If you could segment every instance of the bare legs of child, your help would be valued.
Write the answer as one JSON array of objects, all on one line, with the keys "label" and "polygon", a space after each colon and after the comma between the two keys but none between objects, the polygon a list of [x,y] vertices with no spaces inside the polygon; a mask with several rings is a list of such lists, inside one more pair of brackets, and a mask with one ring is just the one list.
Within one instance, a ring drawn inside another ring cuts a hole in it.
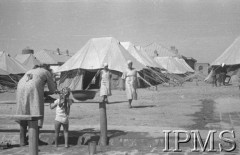
[{"label": "bare legs of child", "polygon": [[69,124],[64,124],[57,121],[55,121],[55,147],[58,147],[58,139],[61,126],[62,124],[64,132],[65,147],[66,148],[68,148],[69,147],[68,142],[68,132]]}]

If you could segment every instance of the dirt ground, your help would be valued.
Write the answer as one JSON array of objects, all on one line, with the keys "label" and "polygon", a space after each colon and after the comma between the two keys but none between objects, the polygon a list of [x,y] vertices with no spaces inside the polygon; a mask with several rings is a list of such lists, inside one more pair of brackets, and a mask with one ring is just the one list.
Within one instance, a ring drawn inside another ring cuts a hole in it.
[{"label": "dirt ground", "polygon": [[[112,94],[109,98],[110,104],[107,105],[107,115],[108,129],[113,129],[129,131],[150,132],[156,132],[162,129],[204,129],[208,128],[207,124],[220,120],[219,116],[215,117],[220,113],[223,114],[227,112],[240,112],[240,106],[239,102],[240,100],[238,87],[232,86],[213,87],[209,84],[201,82],[197,87],[194,82],[186,82],[183,86],[171,87],[158,86],[158,90],[148,89],[138,89],[138,100],[132,102],[133,108],[129,110],[127,99],[124,91],[117,90],[113,90]],[[82,102],[76,102],[72,105],[70,115],[70,129],[99,129],[99,104],[100,98],[98,93],[93,100],[89,100]],[[15,98],[16,94],[12,92],[6,92],[4,93],[0,93],[0,101],[1,106],[0,111],[1,114],[15,114],[16,109]],[[45,103],[45,113],[44,128],[53,128],[55,114],[55,110],[50,110],[49,103]],[[4,127],[6,125],[13,125],[17,123],[13,122],[8,122],[0,120],[0,127]]]}]

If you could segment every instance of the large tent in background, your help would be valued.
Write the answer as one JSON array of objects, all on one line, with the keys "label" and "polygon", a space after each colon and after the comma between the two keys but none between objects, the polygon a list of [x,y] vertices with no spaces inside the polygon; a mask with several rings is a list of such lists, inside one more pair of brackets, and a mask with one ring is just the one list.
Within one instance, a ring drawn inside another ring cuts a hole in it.
[{"label": "large tent in background", "polygon": [[121,42],[121,45],[133,56],[140,62],[144,65],[150,67],[155,67],[162,68],[161,66],[154,61],[150,61],[152,60],[148,57],[150,56],[143,55],[143,52],[142,52],[135,47],[134,44],[133,44],[130,42]]},{"label": "large tent in background", "polygon": [[156,62],[153,57],[151,57],[140,47],[138,51],[140,53],[141,53],[142,56],[146,59],[151,62],[153,62],[153,66],[154,65],[153,67],[161,68],[162,70],[163,68],[160,64],[156,63]]},{"label": "large tent in background", "polygon": [[133,67],[139,71],[146,67],[137,60],[127,51],[121,46],[119,41],[114,38],[110,37],[106,37],[102,38],[94,38],[89,40],[86,44],[58,69],[61,74],[60,87],[69,86],[73,90],[81,90],[86,88],[96,74],[97,71],[102,68],[104,63],[108,63],[109,69],[112,70],[113,75],[112,80],[112,87],[115,88],[119,87],[121,85],[120,81],[122,72],[126,71],[127,67],[127,61],[130,60],[133,62]]},{"label": "large tent in background", "polygon": [[155,43],[152,43],[142,48],[149,56],[154,57],[171,57],[178,56],[172,52],[167,48],[161,45],[154,42]]},{"label": "large tent in background", "polygon": [[146,67],[145,66],[139,62],[120,45],[119,41],[114,38],[110,37],[106,37],[102,38],[95,38],[91,39],[76,53],[65,63],[60,67],[59,68],[59,72],[66,71],[76,69],[99,69],[103,67],[103,63],[108,63],[109,69],[121,72],[125,71],[127,68],[127,60],[131,60],[134,66],[137,70],[141,70]]},{"label": "large tent in background", "polygon": [[25,67],[19,62],[12,57],[10,56],[11,55],[5,52],[0,52],[0,69],[1,69],[8,72],[8,73],[13,74],[22,74],[26,72],[27,71],[26,67]]},{"label": "large tent in background", "polygon": [[5,52],[0,52],[0,70],[2,70],[4,71],[0,73],[0,85],[13,88],[16,87],[17,82],[26,71],[27,73],[27,69],[19,62],[10,56],[11,55]]},{"label": "large tent in background", "polygon": [[195,72],[191,69],[192,70],[187,69],[187,67],[179,61],[182,61],[180,60],[176,60],[179,58],[169,57],[155,57],[154,60],[166,69],[169,73],[176,74],[184,74],[188,72]]},{"label": "large tent in background", "polygon": [[41,63],[37,58],[32,55],[34,54],[20,54],[16,55],[15,59],[25,66],[28,70],[32,69],[35,65],[40,65]]},{"label": "large tent in background", "polygon": [[160,84],[160,83],[168,81],[168,80],[165,75],[161,73],[161,71],[163,68],[160,64],[156,63],[153,58],[152,58],[148,55],[144,51],[139,48],[138,50],[135,46],[135,45],[130,42],[121,42],[121,45],[134,57],[140,62],[148,68],[140,72],[141,76],[143,76],[149,83],[153,85]]},{"label": "large tent in background", "polygon": [[[218,58],[211,63],[211,65],[213,68],[213,69],[205,79],[206,82],[210,82],[212,81],[212,77],[213,71],[214,70],[216,74],[218,74],[222,72],[227,72],[227,75],[231,77],[231,81],[229,82],[235,83],[239,83],[240,71],[239,73],[240,67],[240,37],[239,37],[234,40],[234,41]],[[224,67],[221,66],[224,64]],[[237,82],[234,82],[235,81]]]},{"label": "large tent in background", "polygon": [[211,63],[211,66],[218,66],[223,64],[228,65],[235,65],[240,64],[240,37],[239,37],[237,38],[236,38],[234,42],[219,56],[216,60]]},{"label": "large tent in background", "polygon": [[186,67],[184,68],[188,71],[186,72],[192,73],[196,72],[188,65],[184,59],[176,57],[173,58],[180,63],[182,65],[184,66],[182,67]]},{"label": "large tent in background", "polygon": [[0,75],[9,75],[9,73],[7,71],[0,69]]},{"label": "large tent in background", "polygon": [[67,61],[71,56],[68,55],[64,53],[59,52],[61,51],[56,51],[44,49],[40,51],[34,53],[34,56],[42,63],[52,65],[61,65]]}]

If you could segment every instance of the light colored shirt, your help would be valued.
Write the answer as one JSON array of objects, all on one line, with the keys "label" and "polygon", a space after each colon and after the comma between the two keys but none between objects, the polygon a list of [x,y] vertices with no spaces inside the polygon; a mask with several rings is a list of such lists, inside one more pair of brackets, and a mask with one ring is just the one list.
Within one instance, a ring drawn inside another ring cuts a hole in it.
[{"label": "light colored shirt", "polygon": [[[70,109],[70,105],[71,106],[73,101],[71,100],[73,99],[68,99],[68,101],[67,101],[69,106],[66,107],[69,109],[65,109],[63,106],[62,109],[59,105],[60,103],[60,99],[58,99],[54,101],[54,105],[58,105],[56,107],[56,115],[55,120],[64,124],[68,124],[69,122],[68,118],[69,118]],[[66,111],[69,111],[68,115],[66,112]]]}]

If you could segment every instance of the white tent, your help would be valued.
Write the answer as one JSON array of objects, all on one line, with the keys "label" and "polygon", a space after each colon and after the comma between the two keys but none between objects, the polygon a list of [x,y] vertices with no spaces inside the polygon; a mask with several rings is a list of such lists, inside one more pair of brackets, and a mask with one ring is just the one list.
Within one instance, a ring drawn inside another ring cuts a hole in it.
[{"label": "white tent", "polygon": [[137,70],[141,70],[146,67],[142,64],[121,46],[119,41],[114,38],[110,37],[105,37],[103,38],[94,38],[89,40],[86,44],[58,69],[59,72],[67,71],[77,69],[98,69],[103,68],[103,63],[108,63],[109,69],[121,72],[124,72],[127,68],[127,61],[130,60],[133,62],[133,67],[137,69]]},{"label": "white tent", "polygon": [[43,63],[51,65],[57,65],[65,63],[71,56],[67,55],[67,54],[51,50],[44,49],[35,53],[34,54],[35,57],[42,63]]},{"label": "white tent", "polygon": [[0,70],[0,75],[9,75],[9,73],[8,72],[1,69]]},{"label": "white tent", "polygon": [[229,65],[233,65],[240,64],[240,37],[239,37],[237,38],[236,38],[234,42],[219,56],[216,60],[211,63],[211,66],[221,65],[224,64]]},{"label": "white tent", "polygon": [[187,71],[188,72],[194,72],[194,70],[188,65],[184,59],[176,57],[174,57],[175,60],[179,62],[179,63],[183,65],[183,68],[184,66]]},{"label": "white tent", "polygon": [[144,50],[144,49],[140,47],[139,50],[139,51],[145,59],[149,60],[147,61],[153,62],[154,67],[157,67],[158,69],[158,67],[162,69],[164,68],[153,59],[155,58],[150,57]]},{"label": "white tent", "polygon": [[112,83],[112,87],[117,88],[121,85],[121,73],[119,72],[124,72],[127,68],[127,61],[130,60],[133,62],[133,67],[139,71],[147,67],[142,64],[120,45],[120,42],[114,38],[110,37],[106,37],[102,38],[95,38],[91,39],[77,52],[67,61],[63,65],[59,67],[57,72],[61,72],[60,87],[64,87],[65,86],[69,87],[73,90],[80,90],[88,88],[85,85],[89,83],[90,85],[93,74],[88,72],[94,72],[94,70],[98,70],[102,68],[104,63],[108,63],[108,68],[113,71]]},{"label": "white tent", "polygon": [[155,57],[154,60],[162,66],[163,66],[163,68],[167,70],[169,73],[178,74],[184,74],[188,72],[188,71],[184,65],[178,61],[173,57]]},{"label": "white tent", "polygon": [[35,65],[40,65],[41,63],[37,58],[32,55],[34,54],[19,54],[15,56],[15,59],[25,66],[28,70],[32,69]]},{"label": "white tent", "polygon": [[152,43],[144,47],[143,48],[146,53],[151,57],[157,57],[155,56],[162,57],[169,57],[178,56],[175,54],[167,48],[159,44],[154,42],[155,43]]},{"label": "white tent", "polygon": [[137,49],[134,44],[133,44],[130,42],[121,42],[121,45],[133,56],[140,62],[144,65],[150,67],[154,67],[163,68],[158,64],[154,61],[154,60],[150,58],[151,57],[144,52],[140,50],[142,49]]},{"label": "white tent", "polygon": [[11,74],[18,74],[25,73],[27,71],[26,67],[25,67],[20,63],[16,60],[10,56],[11,55],[5,52],[0,52],[0,69],[1,69]]}]

